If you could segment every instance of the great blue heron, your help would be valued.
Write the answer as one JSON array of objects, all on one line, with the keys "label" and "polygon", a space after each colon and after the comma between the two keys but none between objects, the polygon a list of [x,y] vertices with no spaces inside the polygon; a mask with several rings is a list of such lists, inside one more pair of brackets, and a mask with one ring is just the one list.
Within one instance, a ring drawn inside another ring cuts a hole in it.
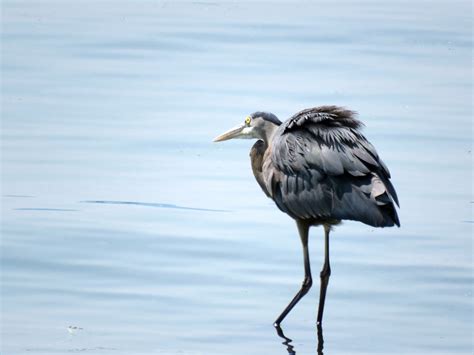
[{"label": "great blue heron", "polygon": [[394,202],[398,205],[398,199],[394,188],[390,181],[390,173],[372,145],[359,131],[363,123],[356,119],[354,112],[337,106],[323,106],[302,110],[283,123],[274,114],[265,112],[256,112],[247,117],[244,123],[215,138],[215,142],[238,138],[257,139],[250,152],[252,170],[258,183],[266,195],[274,201],[279,209],[295,219],[303,248],[305,277],[300,290],[273,324],[277,327],[295,305],[308,291],[312,285],[312,280],[308,248],[309,227],[323,225],[325,233],[325,243],[324,264],[320,274],[321,282],[317,323],[321,324],[322,320],[327,286],[331,272],[329,258],[329,235],[331,228],[345,219],[359,221],[375,227],[400,226]]}]

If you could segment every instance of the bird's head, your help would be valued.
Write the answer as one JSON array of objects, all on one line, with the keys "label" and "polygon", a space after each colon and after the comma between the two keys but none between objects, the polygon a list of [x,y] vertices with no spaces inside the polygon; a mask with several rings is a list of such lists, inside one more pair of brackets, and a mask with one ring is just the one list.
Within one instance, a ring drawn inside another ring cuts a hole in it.
[{"label": "bird's head", "polygon": [[231,129],[215,138],[213,142],[219,142],[236,138],[245,139],[261,139],[268,143],[281,122],[274,114],[265,112],[255,112],[245,118],[243,123]]}]

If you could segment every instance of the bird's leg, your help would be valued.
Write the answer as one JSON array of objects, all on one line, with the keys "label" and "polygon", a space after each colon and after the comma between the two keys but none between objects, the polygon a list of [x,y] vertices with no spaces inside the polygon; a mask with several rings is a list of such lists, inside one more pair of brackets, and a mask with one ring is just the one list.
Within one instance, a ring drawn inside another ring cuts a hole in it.
[{"label": "bird's leg", "polygon": [[303,247],[304,265],[305,276],[300,290],[277,319],[274,323],[274,327],[278,327],[283,320],[291,310],[307,292],[308,292],[312,285],[312,279],[311,275],[309,255],[308,248],[308,239],[310,224],[299,220],[297,220],[297,225]]},{"label": "bird's leg", "polygon": [[319,326],[322,322],[324,308],[326,293],[327,288],[329,279],[331,272],[329,258],[329,239],[330,225],[326,224],[324,225],[325,235],[325,251],[324,264],[322,270],[320,274],[321,281],[320,290],[320,295],[318,313],[317,319],[317,323]]}]

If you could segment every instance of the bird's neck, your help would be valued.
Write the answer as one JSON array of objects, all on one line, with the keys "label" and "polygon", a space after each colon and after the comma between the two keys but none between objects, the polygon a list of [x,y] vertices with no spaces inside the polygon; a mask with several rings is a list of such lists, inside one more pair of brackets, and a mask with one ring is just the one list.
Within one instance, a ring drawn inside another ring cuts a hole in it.
[{"label": "bird's neck", "polygon": [[251,164],[252,170],[255,177],[258,183],[267,196],[270,197],[270,195],[266,188],[265,183],[263,179],[262,172],[263,162],[264,156],[267,150],[268,146],[262,139],[259,139],[253,146],[250,152]]},{"label": "bird's neck", "polygon": [[265,145],[265,150],[269,145],[270,147],[273,138],[279,126],[275,124],[270,122],[266,122],[266,126],[261,135],[261,139],[262,139]]}]

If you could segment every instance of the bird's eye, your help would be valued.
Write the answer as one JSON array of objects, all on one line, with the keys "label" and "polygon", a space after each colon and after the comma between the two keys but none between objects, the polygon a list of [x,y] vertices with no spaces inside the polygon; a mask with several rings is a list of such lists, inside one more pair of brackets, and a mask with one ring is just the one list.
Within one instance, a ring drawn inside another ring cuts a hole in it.
[{"label": "bird's eye", "polygon": [[245,124],[248,126],[250,126],[251,119],[250,116],[247,116],[245,120]]}]

